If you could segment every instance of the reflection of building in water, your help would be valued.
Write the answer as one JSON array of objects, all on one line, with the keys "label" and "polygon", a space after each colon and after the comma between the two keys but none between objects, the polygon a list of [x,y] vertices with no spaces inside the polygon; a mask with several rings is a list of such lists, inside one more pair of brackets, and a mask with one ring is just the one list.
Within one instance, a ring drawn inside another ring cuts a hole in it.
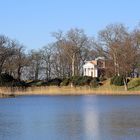
[{"label": "reflection of building in water", "polygon": [[80,100],[80,104],[75,102],[69,102],[69,104],[71,103],[70,107],[68,111],[68,115],[67,113],[62,115],[63,116],[57,116],[54,123],[58,125],[55,125],[55,130],[58,132],[55,132],[63,135],[63,137],[62,139],[80,140],[99,140],[101,134],[99,134],[99,123],[97,103],[96,97],[92,98],[90,97],[86,97],[82,98],[81,96]]},{"label": "reflection of building in water", "polygon": [[[94,140],[92,139],[98,140],[100,136],[99,131],[100,131],[99,128],[99,123],[98,110],[96,102],[97,101],[95,97],[94,99],[89,97],[90,98],[83,98],[83,100],[85,100],[84,106],[83,109],[83,123],[84,131],[86,138],[84,139]],[[94,104],[96,105],[93,105]]]}]

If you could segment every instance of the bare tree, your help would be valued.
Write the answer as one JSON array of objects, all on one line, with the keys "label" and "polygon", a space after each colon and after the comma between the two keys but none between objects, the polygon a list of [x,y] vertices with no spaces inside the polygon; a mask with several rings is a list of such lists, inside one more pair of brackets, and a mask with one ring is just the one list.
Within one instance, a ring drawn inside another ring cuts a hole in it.
[{"label": "bare tree", "polygon": [[29,78],[30,79],[34,80],[38,80],[41,75],[42,69],[42,57],[40,51],[36,51],[32,50],[31,51],[29,55],[29,59],[30,63],[28,68]]},{"label": "bare tree", "polygon": [[14,55],[15,55],[15,45],[14,41],[10,40],[9,38],[4,36],[5,35],[1,35],[0,38],[0,75],[1,73],[6,71],[4,68],[4,66],[6,62],[8,59],[9,58]]},{"label": "bare tree", "polygon": [[58,46],[58,47],[64,55],[62,56],[67,56],[67,60],[68,58],[71,66],[72,76],[79,75],[80,75],[80,69],[82,68],[81,65],[80,66],[82,60],[85,60],[81,58],[83,58],[83,55],[85,58],[84,51],[87,51],[88,43],[88,38],[85,34],[83,30],[79,29],[72,29],[67,32],[68,33],[64,34],[64,36],[62,32],[55,33],[54,35],[57,40],[56,42],[56,46]]},{"label": "bare tree", "polygon": [[119,25],[111,25],[107,26],[105,30],[104,30],[99,33],[100,40],[106,48],[107,53],[108,51],[108,56],[109,60],[112,60],[114,65],[111,67],[114,67],[114,75],[122,75],[124,76],[124,80],[125,90],[127,90],[127,77],[131,75],[132,71],[137,67],[138,61],[139,52],[139,48],[135,40],[136,38],[136,34],[130,35],[132,34],[128,32],[126,27],[125,27],[121,24],[117,24]]},{"label": "bare tree", "polygon": [[108,56],[107,57],[113,61],[114,65],[114,69],[115,75],[120,75],[120,73],[119,58],[122,52],[121,51],[122,46],[123,48],[123,43],[129,35],[127,29],[124,25],[120,24],[112,24],[110,25],[109,25],[103,30],[99,32],[99,40],[102,45],[107,53]]},{"label": "bare tree", "polygon": [[136,53],[134,54],[135,56],[135,60],[133,64],[132,69],[133,70],[132,73],[133,78],[134,76],[135,71],[138,77],[139,76],[140,70],[140,60],[139,62],[140,58],[140,26],[137,27],[133,30],[131,34],[131,38],[132,44],[135,50],[138,50],[134,52]]},{"label": "bare tree", "polygon": [[46,80],[51,79],[51,78],[53,74],[52,68],[53,58],[55,54],[55,52],[53,44],[48,44],[48,45],[43,47],[40,51],[43,63],[43,68],[45,69],[46,79]]}]

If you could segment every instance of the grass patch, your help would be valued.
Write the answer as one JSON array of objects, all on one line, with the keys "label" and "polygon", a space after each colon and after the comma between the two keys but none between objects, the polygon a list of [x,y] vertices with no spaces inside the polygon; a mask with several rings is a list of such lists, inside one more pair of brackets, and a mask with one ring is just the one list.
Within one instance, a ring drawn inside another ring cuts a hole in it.
[{"label": "grass patch", "polygon": [[128,83],[129,90],[130,89],[140,89],[139,85],[140,87],[140,78],[134,78],[129,80],[131,81]]}]

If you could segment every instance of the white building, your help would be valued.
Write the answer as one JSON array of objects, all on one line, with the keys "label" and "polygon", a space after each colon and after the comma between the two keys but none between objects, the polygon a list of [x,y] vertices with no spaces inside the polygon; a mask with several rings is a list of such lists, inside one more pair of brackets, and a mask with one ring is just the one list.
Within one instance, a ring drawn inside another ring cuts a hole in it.
[{"label": "white building", "polygon": [[88,61],[87,60],[83,66],[83,75],[86,76],[99,77],[102,73],[105,67],[105,61],[103,57],[99,57],[94,60]]}]

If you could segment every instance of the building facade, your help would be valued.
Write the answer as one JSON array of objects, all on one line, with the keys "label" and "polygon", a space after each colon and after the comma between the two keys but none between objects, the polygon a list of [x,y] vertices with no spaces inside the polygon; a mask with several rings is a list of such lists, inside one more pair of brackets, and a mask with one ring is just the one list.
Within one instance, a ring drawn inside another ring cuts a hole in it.
[{"label": "building facade", "polygon": [[97,77],[104,76],[105,72],[105,59],[103,57],[99,57],[94,60],[88,61],[87,60],[83,66],[83,75],[86,76]]}]

